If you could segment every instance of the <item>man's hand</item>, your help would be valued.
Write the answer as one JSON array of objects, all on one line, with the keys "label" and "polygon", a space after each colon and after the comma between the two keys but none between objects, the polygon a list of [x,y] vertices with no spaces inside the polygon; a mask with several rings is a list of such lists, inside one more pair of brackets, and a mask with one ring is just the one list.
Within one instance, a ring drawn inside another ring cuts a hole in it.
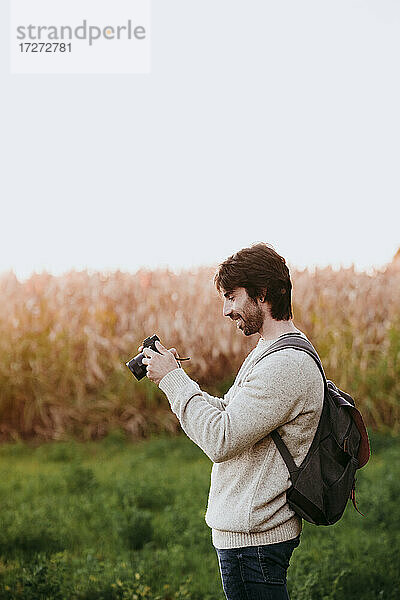
[{"label": "man's hand", "polygon": [[140,347],[139,351],[144,353],[146,358],[142,359],[143,364],[147,365],[147,377],[158,385],[161,380],[166,374],[180,366],[175,357],[177,357],[177,352],[175,348],[168,350],[157,340],[155,344],[159,353],[149,348]]}]

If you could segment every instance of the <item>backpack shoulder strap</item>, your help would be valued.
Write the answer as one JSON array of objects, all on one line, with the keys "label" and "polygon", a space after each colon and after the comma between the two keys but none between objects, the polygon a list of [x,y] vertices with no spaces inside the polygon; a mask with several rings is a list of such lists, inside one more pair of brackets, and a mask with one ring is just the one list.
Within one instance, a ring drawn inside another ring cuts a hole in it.
[{"label": "backpack shoulder strap", "polygon": [[270,434],[274,442],[286,465],[291,476],[299,470],[295,463],[291,454],[286,445],[283,441],[279,433],[275,430],[270,433]]},{"label": "backpack shoulder strap", "polygon": [[[327,382],[321,361],[315,349],[310,342],[299,334],[295,333],[290,333],[284,335],[275,342],[260,356],[256,362],[256,364],[266,357],[278,351],[290,348],[305,352],[311,356],[317,364],[322,376],[324,384],[324,391],[327,392]],[[289,471],[290,475],[293,476],[298,470],[292,456],[277,430],[273,430],[270,434]]]},{"label": "backpack shoulder strap", "polygon": [[294,349],[302,351],[310,355],[316,363],[321,373],[324,383],[325,392],[327,389],[327,381],[321,361],[313,345],[306,339],[297,333],[288,333],[281,337],[275,342],[257,359],[256,364],[266,357],[278,351],[286,349]]}]

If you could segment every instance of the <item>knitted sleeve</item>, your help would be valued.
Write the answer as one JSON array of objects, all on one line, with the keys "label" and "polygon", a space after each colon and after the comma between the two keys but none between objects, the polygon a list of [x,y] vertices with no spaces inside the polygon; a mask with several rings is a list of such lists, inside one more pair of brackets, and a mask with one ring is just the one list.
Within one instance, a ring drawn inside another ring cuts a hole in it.
[{"label": "knitted sleeve", "polygon": [[[177,377],[179,378],[181,372],[184,375],[183,380],[184,381],[190,380],[192,384],[198,391],[202,398],[206,401],[212,406],[216,407],[220,410],[225,410],[226,404],[228,403],[228,399],[229,391],[225,394],[224,398],[220,398],[213,396],[202,390],[201,390],[199,385],[194,381],[189,378],[183,370],[180,368],[175,370]],[[163,386],[161,388],[161,381],[159,386],[164,392],[163,388],[164,387],[167,387],[177,379],[173,378],[168,378],[169,374],[163,378]]]},{"label": "knitted sleeve", "polygon": [[204,396],[199,386],[180,368],[170,372],[161,381],[159,386],[167,396],[173,411],[178,418],[184,431],[209,457],[215,463],[226,461],[241,453],[278,427],[295,418],[301,411],[305,402],[308,380],[302,369],[305,356],[293,350],[286,350],[271,355],[257,363],[247,377],[229,399],[229,403],[225,406],[210,403]]}]

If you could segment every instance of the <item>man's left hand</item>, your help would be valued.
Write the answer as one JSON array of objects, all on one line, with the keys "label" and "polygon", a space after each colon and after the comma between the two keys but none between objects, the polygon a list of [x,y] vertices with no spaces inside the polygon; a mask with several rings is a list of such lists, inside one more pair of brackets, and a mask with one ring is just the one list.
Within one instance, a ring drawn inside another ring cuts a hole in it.
[{"label": "man's left hand", "polygon": [[146,358],[143,358],[142,363],[147,365],[147,377],[152,381],[158,385],[163,377],[171,371],[179,367],[179,365],[176,360],[173,352],[168,350],[157,340],[155,343],[158,352],[146,347],[142,350]]}]

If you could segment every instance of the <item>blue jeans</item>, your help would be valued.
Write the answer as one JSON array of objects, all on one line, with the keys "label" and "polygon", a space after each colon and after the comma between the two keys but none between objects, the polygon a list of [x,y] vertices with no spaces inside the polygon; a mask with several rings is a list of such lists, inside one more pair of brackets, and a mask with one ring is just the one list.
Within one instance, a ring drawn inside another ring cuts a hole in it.
[{"label": "blue jeans", "polygon": [[230,549],[217,549],[223,587],[227,600],[289,600],[286,584],[286,576],[292,552],[300,544],[300,536],[290,540],[273,544]]}]

